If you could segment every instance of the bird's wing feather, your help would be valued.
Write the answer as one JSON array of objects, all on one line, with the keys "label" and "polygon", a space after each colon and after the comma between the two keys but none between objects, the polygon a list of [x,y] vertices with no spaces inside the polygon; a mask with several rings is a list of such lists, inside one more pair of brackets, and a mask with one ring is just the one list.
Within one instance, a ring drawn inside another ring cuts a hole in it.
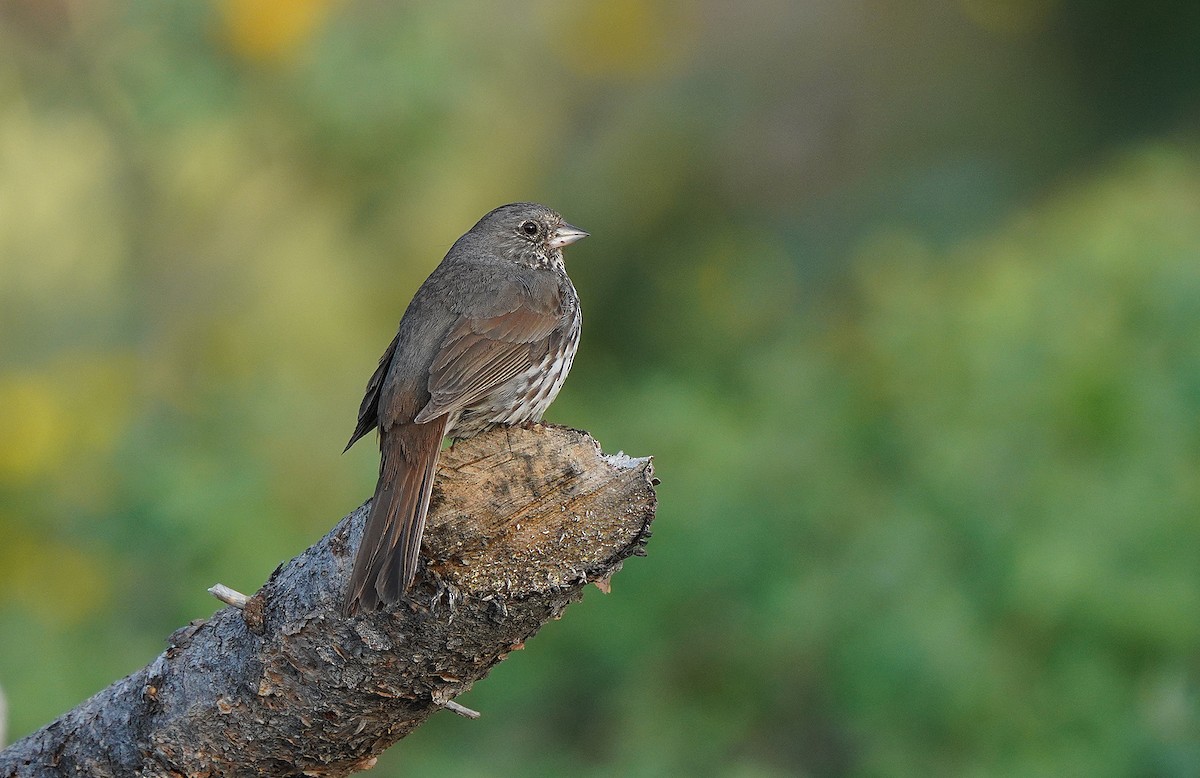
[{"label": "bird's wing feather", "polygon": [[394,356],[400,336],[398,332],[383,354],[375,371],[369,380],[359,411],[357,425],[344,450],[348,450],[354,443],[377,426],[379,422],[378,410],[381,388]]},{"label": "bird's wing feather", "polygon": [[545,355],[551,334],[560,325],[559,292],[555,289],[551,299],[534,300],[525,295],[510,309],[491,316],[476,318],[462,316],[450,330],[431,367],[429,386],[431,400],[415,417],[414,422],[422,423],[443,414],[468,407],[514,377],[537,364]]}]

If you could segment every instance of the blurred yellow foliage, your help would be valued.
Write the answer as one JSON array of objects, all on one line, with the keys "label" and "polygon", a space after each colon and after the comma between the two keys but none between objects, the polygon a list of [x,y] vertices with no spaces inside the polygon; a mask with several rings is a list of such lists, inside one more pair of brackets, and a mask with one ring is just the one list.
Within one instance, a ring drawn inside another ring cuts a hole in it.
[{"label": "blurred yellow foliage", "polygon": [[587,3],[561,5],[564,15],[556,19],[549,31],[551,40],[565,61],[578,71],[595,75],[604,74],[631,76],[652,75],[673,62],[688,48],[694,35],[690,27],[691,18],[683,4],[669,0],[595,0]]},{"label": "blurred yellow foliage", "polygon": [[[0,294],[19,294],[35,301],[63,294],[101,300],[110,294],[125,247],[112,183],[116,161],[113,146],[99,122],[76,116],[56,116],[47,121],[35,116],[21,100],[0,104],[0,229]],[[73,229],[63,229],[68,221]]]},{"label": "blurred yellow foliage", "polygon": [[1059,3],[1055,0],[959,0],[959,4],[965,14],[979,26],[992,32],[1011,35],[1027,35],[1041,30],[1053,17]]},{"label": "blurred yellow foliage", "polygon": [[91,355],[81,358],[73,355],[64,357],[41,370],[16,373],[0,373],[0,482],[24,483],[39,477],[55,475],[71,456],[102,458],[109,453],[114,442],[128,423],[130,385],[128,360],[121,358],[104,359]]},{"label": "blurred yellow foliage", "polygon": [[224,35],[232,50],[247,59],[266,62],[286,60],[308,41],[326,17],[332,4],[331,0],[225,0],[222,4]]},{"label": "blurred yellow foliage", "polygon": [[104,554],[95,549],[83,550],[55,539],[18,532],[11,522],[0,516],[0,587],[16,600],[45,605],[35,610],[40,619],[50,626],[60,628],[81,623],[98,610],[107,606],[112,590],[112,574]]},{"label": "blurred yellow foliage", "polygon": [[51,470],[61,457],[68,438],[64,409],[55,387],[42,375],[0,375],[0,482],[24,482],[45,471]]}]

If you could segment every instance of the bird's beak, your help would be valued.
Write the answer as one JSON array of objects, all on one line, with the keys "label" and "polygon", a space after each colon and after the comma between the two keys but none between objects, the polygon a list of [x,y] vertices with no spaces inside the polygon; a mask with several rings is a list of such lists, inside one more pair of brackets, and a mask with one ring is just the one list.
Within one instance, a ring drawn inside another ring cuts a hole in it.
[{"label": "bird's beak", "polygon": [[555,232],[547,244],[553,248],[561,248],[576,242],[590,235],[586,232],[568,224],[562,224]]}]

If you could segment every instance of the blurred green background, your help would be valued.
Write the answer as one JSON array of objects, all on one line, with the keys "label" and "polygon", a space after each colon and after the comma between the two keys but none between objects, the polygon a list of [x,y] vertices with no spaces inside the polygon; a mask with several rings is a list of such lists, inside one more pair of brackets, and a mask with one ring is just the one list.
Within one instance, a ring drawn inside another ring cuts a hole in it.
[{"label": "blurred green background", "polygon": [[1200,775],[1200,3],[1058,0],[440,3],[260,0],[190,3],[0,0],[0,684],[10,700],[10,739],[25,735],[161,651],[168,632],[217,608],[204,589],[218,581],[249,592],[372,492],[377,455],[370,441],[341,456],[365,383],[412,293],[458,235],[495,204],[526,198],[547,202],[594,235],[567,256],[586,314],[580,357],[549,419],[589,430],[609,450],[656,456],[661,504],[648,559],[632,559],[607,598],[595,590],[462,699],[485,713],[477,723],[442,714],[382,758],[373,775],[656,776]]}]

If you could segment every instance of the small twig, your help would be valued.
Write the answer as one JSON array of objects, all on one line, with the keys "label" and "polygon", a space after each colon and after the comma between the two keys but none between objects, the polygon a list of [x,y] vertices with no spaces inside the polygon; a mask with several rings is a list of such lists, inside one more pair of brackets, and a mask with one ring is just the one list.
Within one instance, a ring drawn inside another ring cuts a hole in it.
[{"label": "small twig", "polygon": [[448,710],[455,713],[460,716],[470,719],[479,719],[482,713],[466,707],[452,700],[444,703],[443,707]]},{"label": "small twig", "polygon": [[247,596],[237,591],[222,584],[218,583],[206,590],[219,600],[231,606],[240,610],[244,609],[249,599]]}]

